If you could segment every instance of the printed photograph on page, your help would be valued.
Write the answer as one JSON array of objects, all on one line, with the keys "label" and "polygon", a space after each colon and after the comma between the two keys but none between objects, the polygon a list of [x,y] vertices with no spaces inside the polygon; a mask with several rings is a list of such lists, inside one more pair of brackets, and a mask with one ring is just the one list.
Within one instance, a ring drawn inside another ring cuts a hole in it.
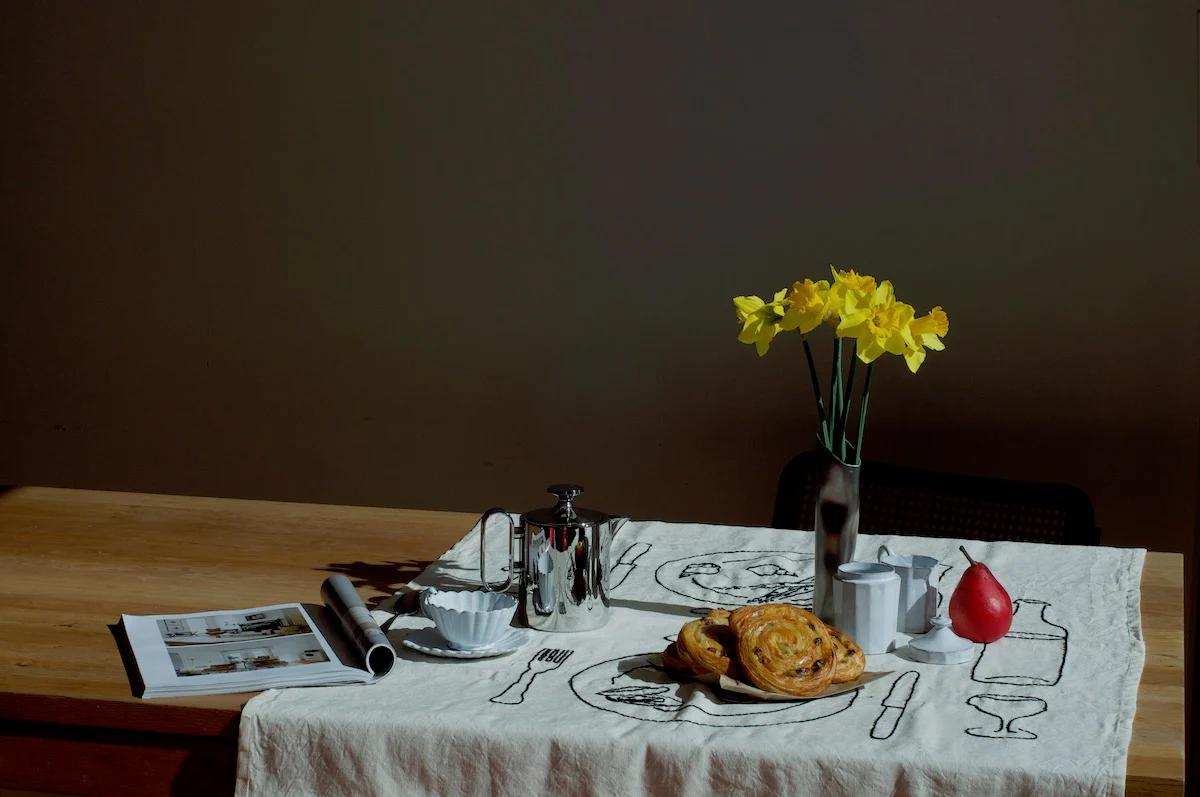
[{"label": "printed photograph on page", "polygon": [[168,651],[171,663],[177,676],[184,677],[257,671],[322,663],[330,660],[314,634],[267,639],[255,642],[240,642],[216,645],[202,645],[172,648]]},{"label": "printed photograph on page", "polygon": [[170,647],[252,641],[273,638],[312,633],[306,617],[298,607],[284,607],[243,613],[237,612],[228,612],[158,620],[157,626],[164,643]]}]

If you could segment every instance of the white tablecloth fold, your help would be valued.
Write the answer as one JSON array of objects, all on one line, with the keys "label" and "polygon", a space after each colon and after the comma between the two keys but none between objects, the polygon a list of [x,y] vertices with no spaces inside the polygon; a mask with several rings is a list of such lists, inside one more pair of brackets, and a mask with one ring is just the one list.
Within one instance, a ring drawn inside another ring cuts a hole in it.
[{"label": "white tablecloth fold", "polygon": [[[431,658],[398,644],[405,634],[432,624],[422,617],[400,617],[389,632],[402,657],[392,674],[376,685],[267,691],[249,702],[242,714],[237,795],[523,795],[862,795],[866,794],[1117,795],[1124,793],[1125,764],[1144,652],[1139,620],[1143,550],[978,542],[914,537],[859,537],[859,559],[871,559],[882,542],[896,554],[932,554],[944,563],[933,574],[947,602],[965,567],[959,543],[990,567],[1015,601],[1014,629],[963,666],[930,666],[904,658],[904,651],[868,657],[868,670],[894,673],[850,694],[800,703],[751,703],[722,699],[704,686],[675,684],[658,669],[658,654],[695,608],[769,602],[811,603],[813,536],[810,532],[634,521],[620,531],[611,550],[613,618],[604,629],[578,634],[535,634],[527,648],[505,657],[467,661]],[[474,529],[416,582],[448,584],[477,578],[478,530]],[[489,535],[489,562],[502,563],[504,537]],[[536,660],[542,648],[565,652]]]}]

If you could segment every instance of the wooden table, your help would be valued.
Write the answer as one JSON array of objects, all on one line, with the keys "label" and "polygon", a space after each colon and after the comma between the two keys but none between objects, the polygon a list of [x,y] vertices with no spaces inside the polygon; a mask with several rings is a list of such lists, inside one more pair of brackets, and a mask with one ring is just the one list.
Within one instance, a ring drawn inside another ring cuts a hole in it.
[{"label": "wooden table", "polygon": [[[22,487],[0,491],[0,787],[86,795],[137,794],[209,795],[233,792],[239,711],[251,694],[144,701],[134,697],[110,627],[122,614],[175,613],[316,600],[320,581],[332,571],[348,574],[369,604],[407,583],[469,529],[477,518],[471,514]],[[1142,579],[1142,614],[1147,652],[1128,762],[1128,795],[1182,795],[1184,774],[1183,557],[1179,554],[1149,553]]]}]

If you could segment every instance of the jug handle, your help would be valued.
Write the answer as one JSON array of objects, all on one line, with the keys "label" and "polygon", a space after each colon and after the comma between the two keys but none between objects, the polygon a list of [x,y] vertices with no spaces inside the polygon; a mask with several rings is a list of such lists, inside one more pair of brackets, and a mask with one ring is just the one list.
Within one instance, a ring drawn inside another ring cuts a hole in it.
[{"label": "jug handle", "polygon": [[[480,581],[485,592],[505,592],[511,585],[513,580],[514,560],[513,553],[516,525],[507,511],[498,507],[494,507],[487,510],[482,516],[480,523],[480,562],[479,567]],[[486,527],[490,517],[497,514],[502,515],[509,525],[508,554],[508,570],[505,580],[498,586],[487,581],[485,572],[486,556]]]},{"label": "jug handle", "polygon": [[883,558],[886,554],[886,556],[891,557],[892,553],[885,543],[884,545],[880,545],[877,554],[877,562],[883,563]]}]

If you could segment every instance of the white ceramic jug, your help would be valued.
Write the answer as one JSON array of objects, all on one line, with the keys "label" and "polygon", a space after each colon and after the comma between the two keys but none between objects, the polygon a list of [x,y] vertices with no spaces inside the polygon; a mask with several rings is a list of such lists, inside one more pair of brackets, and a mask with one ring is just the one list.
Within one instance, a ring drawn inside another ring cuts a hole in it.
[{"label": "white ceramic jug", "polygon": [[877,557],[878,562],[891,566],[901,580],[897,614],[897,630],[908,634],[924,634],[931,629],[931,621],[937,611],[937,590],[930,582],[930,575],[939,562],[936,558],[919,555],[893,555],[886,545],[880,545]]}]

